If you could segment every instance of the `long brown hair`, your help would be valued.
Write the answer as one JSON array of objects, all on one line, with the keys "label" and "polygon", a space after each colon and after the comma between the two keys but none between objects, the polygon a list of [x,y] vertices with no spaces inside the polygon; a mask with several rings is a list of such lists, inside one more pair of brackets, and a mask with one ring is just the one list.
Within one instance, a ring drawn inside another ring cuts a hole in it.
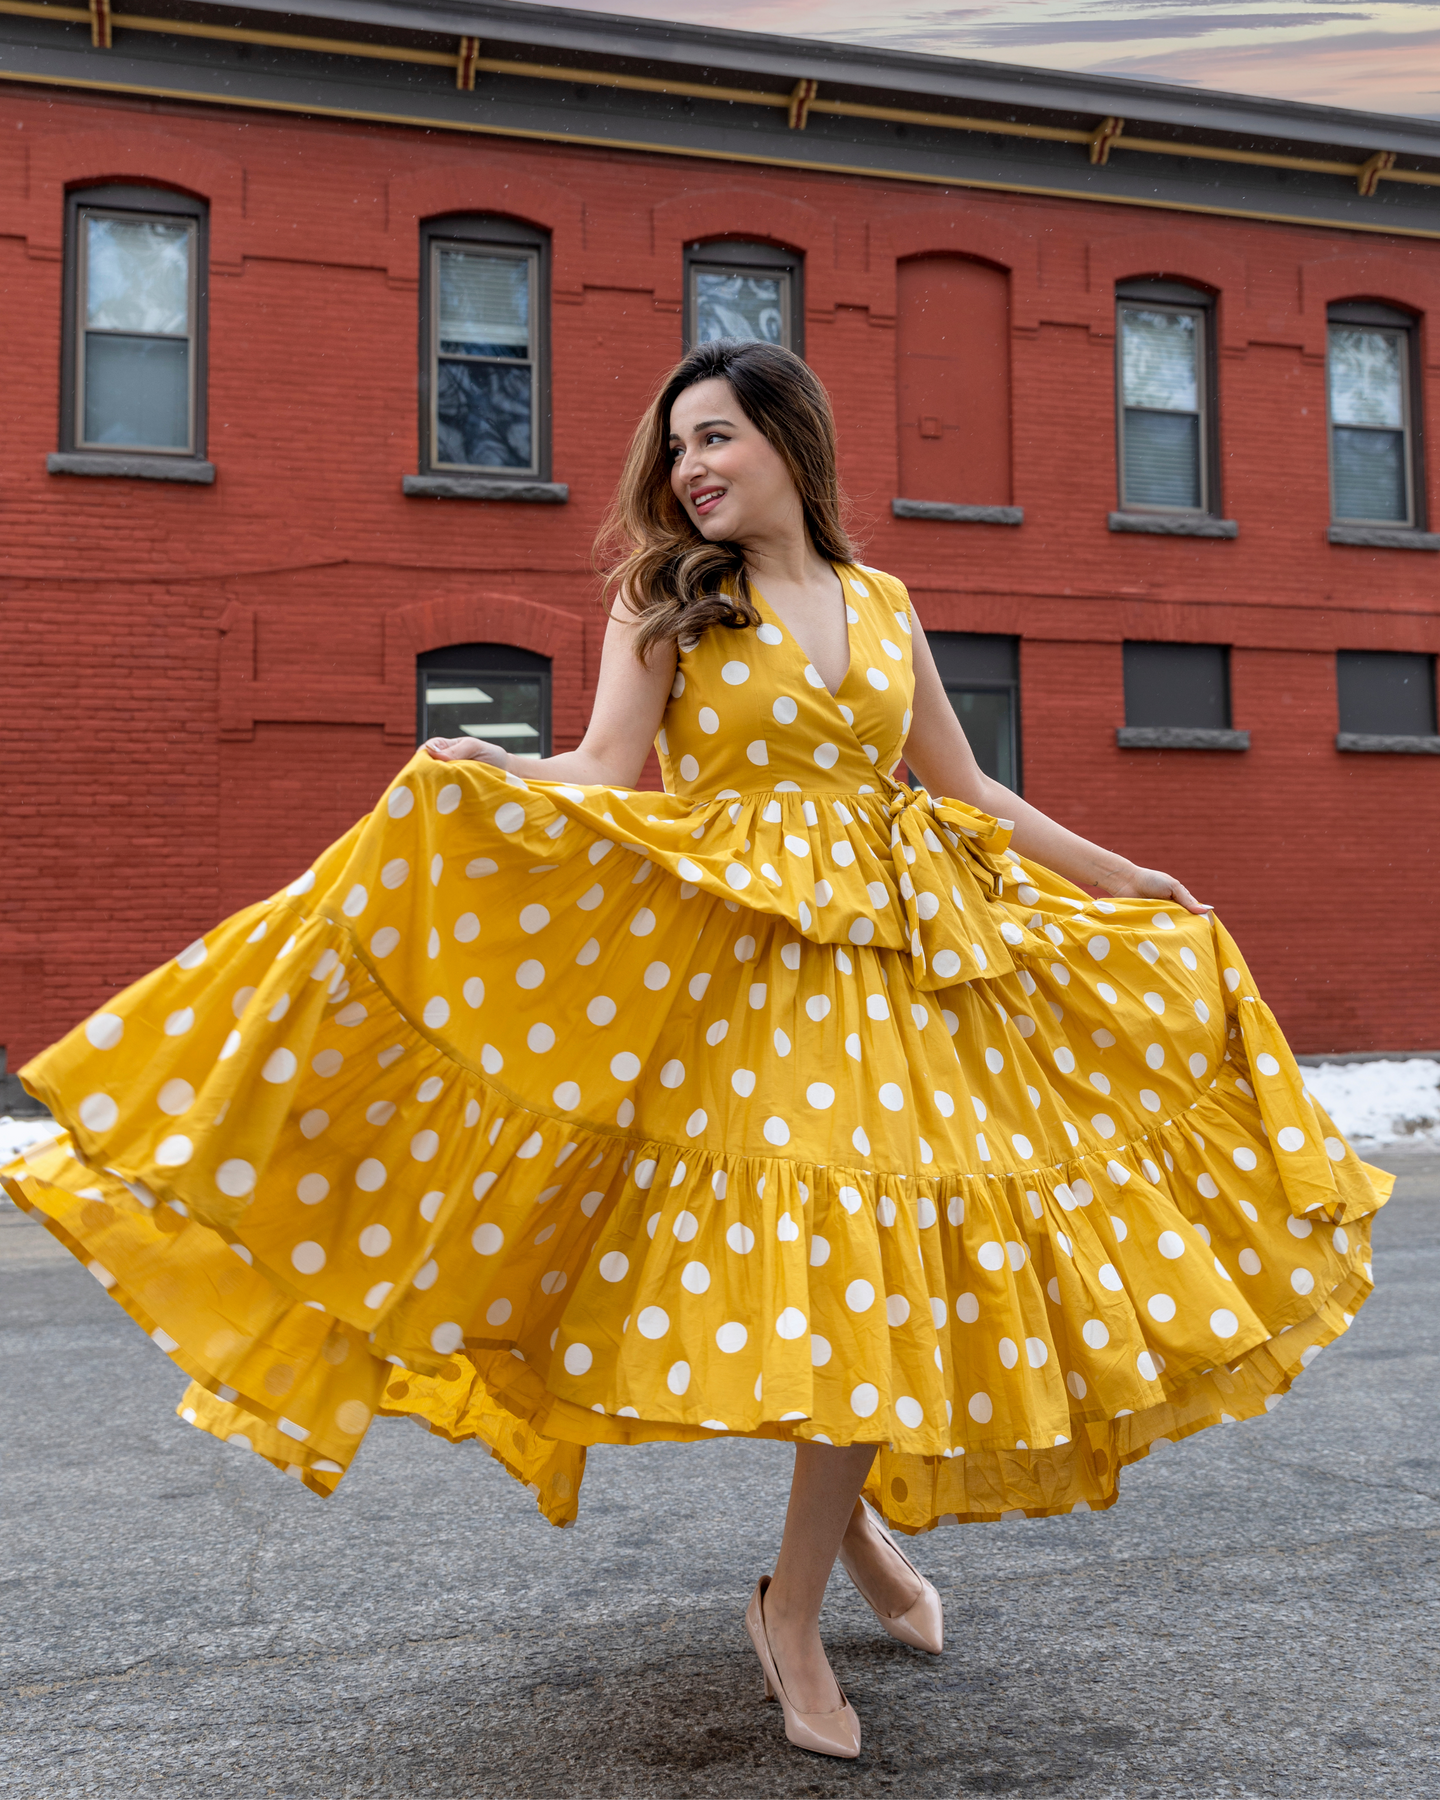
[{"label": "long brown hair", "polygon": [[842,502],[836,470],[835,426],[826,391],[804,361],[787,349],[765,342],[722,339],[697,345],[665,378],[636,430],[614,500],[596,541],[596,561],[603,574],[606,606],[621,592],[638,615],[635,651],[642,661],[657,644],[684,636],[697,638],[712,625],[742,628],[759,624],[741,547],[733,542],[711,542],[701,534],[671,488],[670,415],[679,394],[698,382],[717,377],[728,381],[745,415],[783,459],[800,497],[805,525],[816,551],[830,562],[853,562],[855,551],[842,520]]}]

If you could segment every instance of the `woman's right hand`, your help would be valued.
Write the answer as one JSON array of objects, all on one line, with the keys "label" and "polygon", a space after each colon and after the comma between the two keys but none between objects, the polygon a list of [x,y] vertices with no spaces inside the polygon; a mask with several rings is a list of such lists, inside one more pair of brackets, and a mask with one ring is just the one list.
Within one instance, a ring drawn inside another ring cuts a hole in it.
[{"label": "woman's right hand", "polygon": [[447,762],[474,760],[484,762],[503,772],[508,772],[509,753],[501,746],[488,741],[469,737],[447,738],[436,737],[427,740],[422,747],[436,760]]}]

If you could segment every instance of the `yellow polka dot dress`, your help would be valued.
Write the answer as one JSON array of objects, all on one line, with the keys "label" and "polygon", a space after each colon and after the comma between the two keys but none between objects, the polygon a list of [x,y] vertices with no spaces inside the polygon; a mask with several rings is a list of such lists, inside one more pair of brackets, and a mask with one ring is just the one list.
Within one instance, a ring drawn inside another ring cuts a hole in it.
[{"label": "yellow polka dot dress", "polygon": [[412,1414],[451,1439],[481,1438],[561,1525],[575,1517],[587,1445],[744,1436],[880,1443],[869,1496],[900,1529],[1110,1505],[1120,1469],[1156,1442],[1262,1412],[1347,1324],[1370,1291],[1369,1226],[1390,1179],[1356,1159],[1312,1096],[1232,942],[1217,921],[1151,902],[1096,900],[1013,852],[994,818],[896,783],[913,690],[909,598],[890,576],[844,567],[852,662],[834,698],[778,618],[684,642],[659,738],[665,793],[535,782],[417,754],[370,813],[281,894],[236,914],[115,999],[21,1072],[65,1129],[2,1171],[7,1191],[44,1222],[191,1378],[182,1416],[328,1494],[340,1480],[376,1411]]}]

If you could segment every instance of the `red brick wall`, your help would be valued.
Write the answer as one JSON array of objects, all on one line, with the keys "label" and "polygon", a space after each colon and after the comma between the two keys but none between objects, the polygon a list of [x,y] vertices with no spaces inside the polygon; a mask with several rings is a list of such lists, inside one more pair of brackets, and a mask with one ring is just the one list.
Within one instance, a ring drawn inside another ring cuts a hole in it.
[{"label": "red brick wall", "polygon": [[[285,883],[370,803],[413,745],[413,655],[433,644],[498,637],[554,656],[557,746],[579,738],[600,645],[588,546],[612,487],[630,424],[679,347],[682,243],[707,234],[772,238],[807,254],[807,354],[835,397],[846,483],[870,560],[902,575],[931,627],[1021,634],[1026,794],[1082,831],[1177,872],[1222,909],[1300,1050],[1430,1047],[1440,1040],[1440,764],[1428,758],[1342,756],[1334,750],[1336,647],[1440,649],[1437,558],[1328,546],[1323,367],[1325,302],[1364,293],[1433,314],[1440,305],[1440,244],[1207,217],[322,121],[9,88],[0,104],[0,388],[7,400],[0,450],[0,749],[7,775],[0,887],[0,1035],[12,1067],[221,915]],[[177,182],[211,201],[210,487],[47,476],[56,439],[64,186],[99,179]],[[566,507],[410,500],[399,486],[416,465],[417,219],[463,207],[511,211],[553,232],[554,475],[572,491]],[[896,261],[935,252],[968,255],[1010,271],[1013,501],[1026,509],[1021,529],[896,521]],[[1115,280],[1162,272],[1217,292],[1224,508],[1241,526],[1236,542],[1111,535],[1105,515],[1115,505],[1112,294]],[[1232,643],[1235,723],[1254,732],[1249,754],[1120,752],[1121,643],[1128,635]],[[1440,394],[1424,331],[1432,427]]]}]

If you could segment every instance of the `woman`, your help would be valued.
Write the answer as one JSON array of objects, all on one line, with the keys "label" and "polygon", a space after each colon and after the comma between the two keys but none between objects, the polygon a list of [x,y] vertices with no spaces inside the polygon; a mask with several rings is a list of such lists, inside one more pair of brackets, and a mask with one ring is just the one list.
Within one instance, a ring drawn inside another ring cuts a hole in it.
[{"label": "woman", "polygon": [[[377,1409],[486,1442],[558,1524],[573,1520],[586,1445],[741,1434],[794,1442],[794,1481],[775,1573],[757,1583],[745,1620],[792,1743],[856,1756],[861,1732],[820,1645],[819,1607],[836,1554],[893,1637],[939,1652],[939,1598],[866,1511],[861,1491],[900,1529],[1110,1505],[1119,1468],[1164,1439],[1265,1410],[1369,1294],[1368,1225],[1389,1180],[1356,1160],[1312,1098],[1228,935],[1178,881],[1080,839],[978,771],[900,582],[858,564],[840,523],[833,426],[823,389],[800,360],[773,345],[702,345],[673,371],[635,435],[614,518],[622,544],[593,718],[577,751],[535,760],[471,739],[431,740],[366,817],[283,893],[224,922],[21,1071],[66,1131],[5,1171],[6,1182],[192,1377],[182,1416],[331,1492]],[[654,739],[667,791],[633,790]],[[902,756],[924,788],[895,779]]]}]

